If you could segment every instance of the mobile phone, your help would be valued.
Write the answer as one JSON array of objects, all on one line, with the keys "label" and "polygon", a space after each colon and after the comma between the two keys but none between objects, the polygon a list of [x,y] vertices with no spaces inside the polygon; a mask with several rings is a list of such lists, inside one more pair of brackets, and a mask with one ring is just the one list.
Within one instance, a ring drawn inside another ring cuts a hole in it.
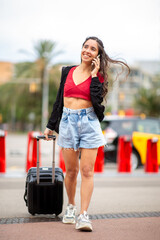
[{"label": "mobile phone", "polygon": [[[95,66],[95,65],[92,61],[92,65],[91,63],[92,67],[93,70]],[[100,53],[99,55],[95,58],[100,58]]]}]

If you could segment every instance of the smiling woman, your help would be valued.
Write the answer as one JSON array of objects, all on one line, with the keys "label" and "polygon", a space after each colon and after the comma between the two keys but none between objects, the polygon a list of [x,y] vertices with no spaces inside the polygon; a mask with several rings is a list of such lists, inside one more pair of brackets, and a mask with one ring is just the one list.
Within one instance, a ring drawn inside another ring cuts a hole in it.
[{"label": "smiling woman", "polygon": [[[100,62],[100,65],[99,72],[102,76],[104,78],[103,91],[103,97],[105,97],[108,92],[108,76],[107,72],[110,66],[109,65],[110,63],[114,64],[118,64],[122,66],[123,69],[123,66],[127,68],[128,69],[128,73],[126,77],[128,76],[130,72],[130,68],[129,67],[125,62],[112,59],[111,59],[105,51],[104,46],[102,41],[96,37],[88,37],[83,44],[83,48],[87,48],[89,47],[87,43],[88,43],[88,40],[96,41],[96,42],[98,46],[98,54]],[[93,52],[96,51],[96,46],[93,45],[92,48],[93,48]]]},{"label": "smiling woman", "polygon": [[[77,66],[70,66],[62,69],[62,73],[60,86],[55,104],[53,106],[53,110],[44,133],[48,141],[48,134],[53,134],[53,130],[59,133],[58,144],[62,149],[66,169],[65,184],[68,197],[68,205],[63,219],[63,223],[75,223],[75,218],[76,210],[75,199],[77,176],[80,168],[82,182],[81,183],[81,208],[79,218],[78,216],[75,229],[92,231],[92,225],[89,219],[87,212],[92,194],[93,190],[93,184],[94,166],[97,154],[98,148],[106,144],[100,125],[100,123],[104,117],[104,111],[105,107],[102,104],[104,98],[108,91],[108,84],[107,71],[109,66],[109,62],[124,65],[129,69],[128,65],[120,61],[116,61],[109,58],[104,49],[102,41],[96,37],[88,37],[82,45],[81,56],[81,63]],[[81,151],[81,160],[79,165],[79,154]]]}]

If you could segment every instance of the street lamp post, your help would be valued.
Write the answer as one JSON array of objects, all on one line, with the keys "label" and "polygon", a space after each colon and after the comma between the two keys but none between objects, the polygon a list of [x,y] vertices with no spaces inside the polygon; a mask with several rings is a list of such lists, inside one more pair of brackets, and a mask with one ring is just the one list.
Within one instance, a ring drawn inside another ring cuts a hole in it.
[{"label": "street lamp post", "polygon": [[42,98],[42,113],[41,128],[42,133],[45,129],[46,123],[47,125],[48,115],[48,96],[49,90],[48,75],[48,68],[49,67],[45,66],[44,71],[43,81]]}]

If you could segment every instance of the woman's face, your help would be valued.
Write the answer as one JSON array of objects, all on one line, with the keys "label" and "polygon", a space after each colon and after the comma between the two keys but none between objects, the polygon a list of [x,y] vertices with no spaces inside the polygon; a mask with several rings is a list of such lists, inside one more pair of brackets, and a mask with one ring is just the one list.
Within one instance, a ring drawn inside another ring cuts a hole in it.
[{"label": "woman's face", "polygon": [[84,44],[82,48],[81,54],[81,58],[82,62],[90,63],[91,64],[93,59],[97,57],[99,49],[98,51],[98,45],[96,41],[91,39],[90,39],[88,40],[87,40]]}]

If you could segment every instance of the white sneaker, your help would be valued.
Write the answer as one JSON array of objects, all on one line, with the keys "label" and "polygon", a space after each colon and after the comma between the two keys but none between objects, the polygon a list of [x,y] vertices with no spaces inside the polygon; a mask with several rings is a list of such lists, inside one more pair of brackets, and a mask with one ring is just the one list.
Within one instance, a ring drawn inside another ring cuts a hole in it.
[{"label": "white sneaker", "polygon": [[78,219],[77,217],[76,228],[77,230],[86,231],[90,231],[94,230],[92,228],[91,220],[90,222],[89,217],[86,211],[84,211],[84,213],[79,215]]},{"label": "white sneaker", "polygon": [[76,209],[77,211],[76,206],[72,205],[73,204],[68,204],[67,208],[66,209],[65,213],[63,217],[62,222],[66,224],[74,224],[75,223]]}]

